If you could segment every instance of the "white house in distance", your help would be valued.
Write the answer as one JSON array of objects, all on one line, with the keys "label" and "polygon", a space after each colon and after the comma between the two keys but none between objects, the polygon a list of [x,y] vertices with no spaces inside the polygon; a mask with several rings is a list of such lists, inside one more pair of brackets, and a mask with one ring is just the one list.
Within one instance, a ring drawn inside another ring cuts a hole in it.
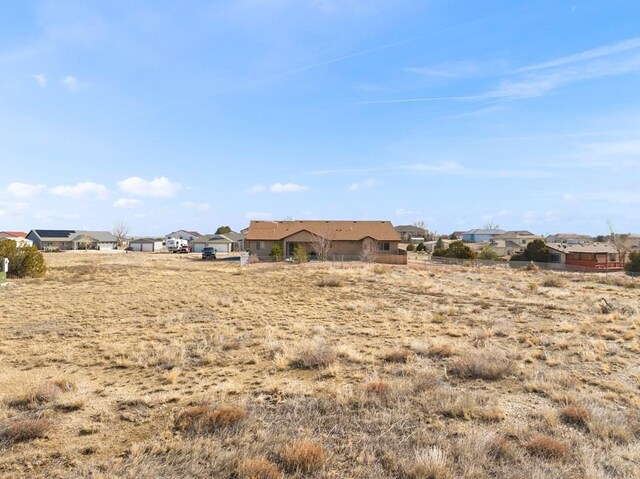
[{"label": "white house in distance", "polygon": [[164,249],[164,241],[161,239],[150,238],[138,238],[129,240],[128,244],[132,251],[145,252],[153,252],[160,251]]},{"label": "white house in distance", "polygon": [[544,238],[525,230],[517,230],[515,231],[508,231],[502,234],[493,237],[489,245],[493,251],[495,251],[498,256],[512,255],[525,249],[527,245],[535,240],[544,240]]},{"label": "white house in distance", "polygon": [[194,231],[182,230],[178,230],[166,235],[165,234],[165,239],[173,238],[177,239],[181,239],[191,241],[196,238],[201,236],[200,232]]},{"label": "white house in distance", "polygon": [[82,250],[86,249],[97,250],[117,250],[117,239],[112,233],[105,231],[67,230],[52,230],[38,229],[29,231],[27,237],[41,250]]},{"label": "white house in distance", "polygon": [[18,247],[28,247],[33,245],[32,241],[26,238],[27,234],[28,233],[16,231],[0,231],[0,240],[10,240],[15,241]]},{"label": "white house in distance", "polygon": [[233,232],[228,232],[223,234],[218,234],[204,235],[194,239],[189,243],[193,252],[202,252],[207,247],[215,248],[217,253],[228,253],[240,251],[243,251],[244,247],[245,234]]}]

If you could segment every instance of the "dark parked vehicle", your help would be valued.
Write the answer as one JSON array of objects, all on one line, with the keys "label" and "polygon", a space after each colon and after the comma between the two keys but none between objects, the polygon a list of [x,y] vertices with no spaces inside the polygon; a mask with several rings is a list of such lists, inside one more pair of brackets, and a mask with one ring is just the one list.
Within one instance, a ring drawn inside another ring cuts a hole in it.
[{"label": "dark parked vehicle", "polygon": [[211,247],[205,247],[203,250],[202,255],[202,259],[205,260],[215,260],[216,258],[216,252],[215,248]]}]

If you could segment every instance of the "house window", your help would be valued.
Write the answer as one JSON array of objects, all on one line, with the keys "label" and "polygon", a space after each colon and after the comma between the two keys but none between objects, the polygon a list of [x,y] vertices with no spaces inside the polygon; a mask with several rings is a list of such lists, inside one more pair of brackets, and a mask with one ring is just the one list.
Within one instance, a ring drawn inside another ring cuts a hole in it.
[{"label": "house window", "polygon": [[257,241],[256,244],[256,250],[264,250],[265,248],[265,242],[263,241]]},{"label": "house window", "polygon": [[382,242],[381,244],[380,242],[380,247],[379,247],[381,251],[389,251],[390,249],[390,243],[388,242]]},{"label": "house window", "polygon": [[549,262],[552,263],[559,263],[561,262],[561,258],[560,254],[555,254],[551,253],[550,255],[549,253]]}]

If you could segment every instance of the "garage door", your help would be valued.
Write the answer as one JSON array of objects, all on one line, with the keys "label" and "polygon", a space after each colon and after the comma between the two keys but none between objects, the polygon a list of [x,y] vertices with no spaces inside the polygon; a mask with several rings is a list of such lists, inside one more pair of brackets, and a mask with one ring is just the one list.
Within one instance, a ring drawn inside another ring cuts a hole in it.
[{"label": "garage door", "polygon": [[152,252],[153,250],[153,243],[143,243],[141,244],[142,248],[142,251],[145,252]]}]

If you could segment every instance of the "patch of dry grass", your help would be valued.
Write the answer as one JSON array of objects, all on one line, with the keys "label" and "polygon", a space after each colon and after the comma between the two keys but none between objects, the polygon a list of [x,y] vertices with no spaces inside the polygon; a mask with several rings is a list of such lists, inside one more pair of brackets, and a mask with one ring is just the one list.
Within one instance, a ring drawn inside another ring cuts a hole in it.
[{"label": "patch of dry grass", "polygon": [[319,339],[299,346],[295,352],[293,357],[290,361],[290,366],[294,368],[305,369],[315,369],[327,367],[331,365],[337,359],[337,355],[332,346],[322,339]]},{"label": "patch of dry grass", "polygon": [[536,435],[525,443],[525,447],[529,453],[533,455],[551,459],[561,459],[567,456],[568,452],[568,447],[559,441],[551,437],[543,435]]},{"label": "patch of dry grass", "polygon": [[47,419],[20,419],[10,421],[4,430],[0,431],[0,438],[12,443],[31,441],[38,438],[43,438],[52,427],[52,422]]},{"label": "patch of dry grass", "polygon": [[502,352],[485,350],[483,351],[475,351],[467,353],[452,364],[451,369],[452,374],[465,378],[490,380],[493,381],[501,379],[514,372],[514,366],[513,362],[505,357]]},{"label": "patch of dry grass", "polygon": [[199,261],[196,255],[81,253],[46,255],[50,272],[45,279],[16,281],[14,287],[0,289],[0,473],[11,477],[100,478],[215,477],[220,479],[330,477],[379,479],[423,477],[577,479],[592,477],[627,479],[637,475],[637,443],[640,433],[637,360],[640,325],[636,288],[614,275],[554,274],[496,268],[477,268],[435,265],[395,267],[377,275],[370,265],[292,268],[285,265],[256,264],[240,270],[234,265]]},{"label": "patch of dry grass", "polygon": [[326,459],[326,453],[323,447],[314,442],[306,440],[298,440],[290,443],[284,446],[280,452],[279,458],[285,469],[291,472],[298,472],[309,473],[320,470],[324,466]]},{"label": "patch of dry grass", "polygon": [[196,406],[183,409],[176,418],[175,426],[180,430],[188,432],[203,433],[209,433],[217,431],[221,429],[229,428],[237,425],[247,417],[247,412],[244,408],[236,406],[223,406],[218,408],[214,408],[210,406]]},{"label": "patch of dry grass", "polygon": [[237,475],[238,479],[282,479],[282,474],[275,464],[264,458],[250,458],[248,459],[243,459],[239,464],[237,468]]}]

